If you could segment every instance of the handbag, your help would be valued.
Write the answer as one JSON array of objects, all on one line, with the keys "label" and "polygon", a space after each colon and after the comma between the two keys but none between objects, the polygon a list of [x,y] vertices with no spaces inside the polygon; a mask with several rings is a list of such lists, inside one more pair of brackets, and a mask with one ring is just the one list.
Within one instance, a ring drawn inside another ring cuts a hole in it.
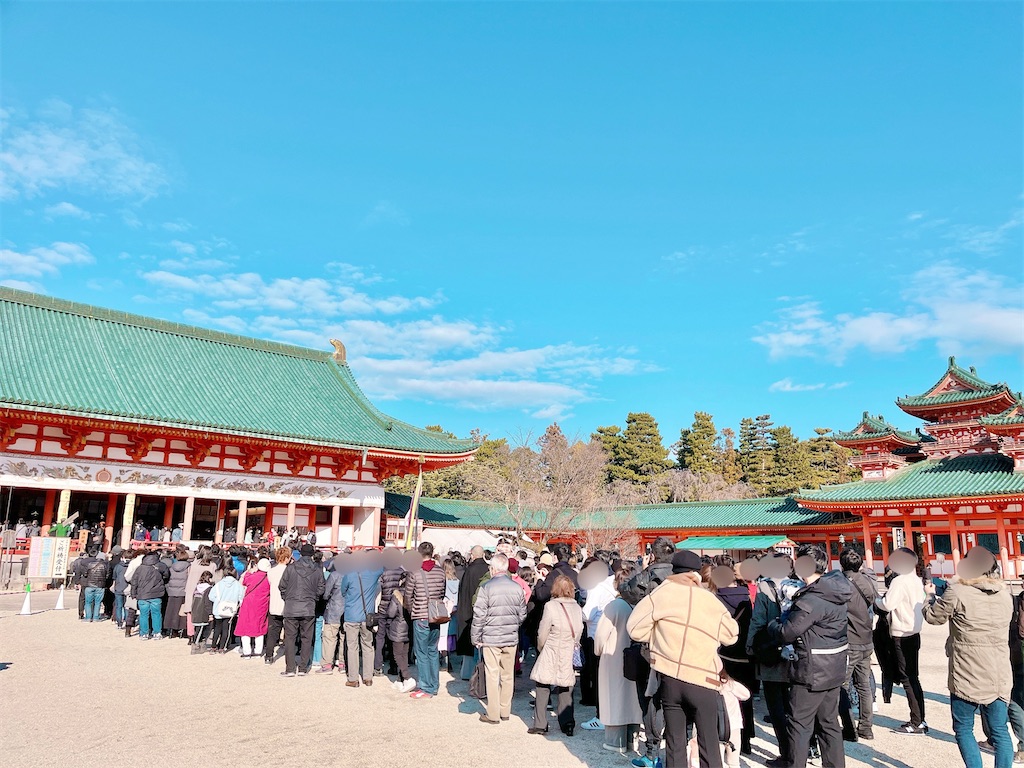
[{"label": "handbag", "polygon": [[428,624],[442,624],[449,621],[450,618],[447,606],[444,599],[430,599],[428,584],[426,580],[425,572],[420,571],[428,604]]},{"label": "handbag", "polygon": [[623,675],[625,679],[635,682],[642,680],[647,680],[650,672],[650,664],[643,652],[643,645],[639,643],[632,643],[623,649]]},{"label": "handbag", "polygon": [[367,610],[364,591],[360,574],[356,573],[355,575],[359,584],[362,606],[364,610],[364,623],[367,629],[375,629],[379,623],[379,616],[377,612]]},{"label": "handbag", "polygon": [[486,670],[484,661],[481,659],[477,664],[469,680],[469,694],[475,698],[482,700],[487,698],[486,687]]},{"label": "handbag", "polygon": [[[572,665],[574,669],[578,670],[583,668],[584,664],[582,649],[578,637],[574,637],[574,646],[572,660]],[[559,604],[570,626],[570,631],[575,635],[573,623],[569,616],[564,604]]]}]

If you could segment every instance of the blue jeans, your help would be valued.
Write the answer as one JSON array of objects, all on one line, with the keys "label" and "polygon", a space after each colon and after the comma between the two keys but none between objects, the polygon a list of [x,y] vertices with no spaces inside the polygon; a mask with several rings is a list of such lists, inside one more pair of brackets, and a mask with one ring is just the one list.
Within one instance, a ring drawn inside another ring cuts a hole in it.
[{"label": "blue jeans", "polygon": [[85,587],[85,606],[84,619],[88,621],[99,621],[101,617],[101,608],[104,595],[105,589],[101,587]]},{"label": "blue jeans", "polygon": [[161,634],[162,628],[162,601],[159,597],[154,599],[138,600],[140,637],[153,636],[157,636]]},{"label": "blue jeans", "polygon": [[324,623],[324,617],[319,615],[316,619],[314,631],[314,641],[313,648],[312,663],[317,665],[321,664],[323,655],[322,642],[322,634]]},{"label": "blue jeans", "polygon": [[439,653],[438,649],[439,635],[439,627],[421,619],[413,622],[414,644],[418,682],[418,688],[424,692],[435,696],[439,689]]},{"label": "blue jeans", "polygon": [[988,731],[990,740],[995,749],[995,768],[1012,768],[1014,753],[1008,729],[1008,710],[1007,703],[998,699],[987,705],[976,704],[951,694],[951,708],[954,735],[966,768],[983,768],[981,752],[974,734],[974,722],[976,713],[979,709]]},{"label": "blue jeans", "polygon": [[114,620],[119,626],[123,625],[125,618],[125,598],[124,594],[120,594],[114,593]]}]

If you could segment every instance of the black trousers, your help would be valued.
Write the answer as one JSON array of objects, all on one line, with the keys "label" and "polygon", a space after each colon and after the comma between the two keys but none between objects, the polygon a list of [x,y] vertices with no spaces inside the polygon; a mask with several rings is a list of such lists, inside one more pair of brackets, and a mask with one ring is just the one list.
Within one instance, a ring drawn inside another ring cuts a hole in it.
[{"label": "black trousers", "polygon": [[569,727],[575,727],[575,721],[573,699],[573,687],[552,686],[536,683],[534,728],[548,730],[547,705],[552,694],[557,696],[556,713],[559,725],[563,732]]},{"label": "black trousers", "polygon": [[696,727],[700,768],[722,768],[722,752],[720,748],[718,719],[719,693],[715,690],[699,686],[667,676],[662,676],[660,692],[665,720],[666,752],[666,768],[688,768],[687,741],[687,730],[689,723]]},{"label": "black trousers", "polygon": [[79,619],[84,618],[85,606],[85,586],[79,584],[78,603],[78,607]]},{"label": "black trousers", "polygon": [[[871,689],[872,677],[871,665],[872,651],[871,647],[863,648],[850,648],[848,661],[847,678],[840,693],[840,714],[844,734],[871,735],[873,722],[872,695]],[[849,689],[851,685],[857,692],[859,700],[859,721],[856,728],[852,720]]]},{"label": "black trousers", "polygon": [[787,756],[793,768],[805,768],[812,737],[816,736],[821,750],[822,768],[845,768],[845,756],[838,711],[840,687],[821,691],[811,691],[805,686],[793,685],[790,696],[790,717],[788,723],[788,733],[792,752]]},{"label": "black trousers", "polygon": [[580,671],[580,706],[593,706],[598,708],[596,716],[600,717],[598,689],[598,672],[599,658],[594,651],[594,640],[585,634],[580,643],[583,656],[583,665]]},{"label": "black trousers", "polygon": [[653,761],[660,750],[660,742],[663,735],[665,724],[660,696],[660,692],[656,692],[653,696],[645,696],[649,674],[636,681],[638,700],[641,710],[646,740],[645,756]]},{"label": "black trousers", "polygon": [[[315,617],[284,617],[286,672],[307,671],[310,665],[313,647],[313,635],[315,624]],[[301,657],[296,659],[296,643],[301,645]]]},{"label": "black trousers", "polygon": [[790,712],[791,687],[790,683],[784,682],[762,681],[765,703],[772,722],[772,726],[776,736],[780,756],[789,760],[790,750],[790,740],[787,728]]},{"label": "black trousers", "polygon": [[[390,658],[392,669],[395,665],[394,651],[391,647],[392,643],[387,637],[388,629],[393,620],[385,616],[380,616],[378,627],[375,639],[375,647],[374,670],[383,670],[386,656]],[[387,651],[392,651],[388,655]]]},{"label": "black trousers", "polygon": [[233,618],[215,618],[212,639],[212,648],[221,650],[226,649],[230,642],[232,635],[231,627],[233,622]]},{"label": "black trousers", "polygon": [[732,736],[732,743],[739,746],[743,752],[749,752],[751,747],[751,741],[754,737],[755,731],[753,700],[758,684],[754,663],[723,659],[723,666],[729,676],[748,689],[750,696],[747,700],[740,703],[740,707],[742,719],[742,730],[738,742],[734,733]]},{"label": "black trousers", "polygon": [[268,631],[266,636],[265,651],[265,658],[273,660],[277,647],[280,643],[283,629],[283,617],[278,615],[268,614]]},{"label": "black trousers", "polygon": [[907,698],[910,710],[910,721],[912,725],[918,726],[925,720],[925,709],[924,696],[919,677],[919,659],[921,643],[921,639],[919,634],[894,638],[897,681],[903,685]]},{"label": "black trousers", "polygon": [[409,665],[409,642],[393,642],[389,640],[392,648],[394,658],[393,660],[397,667],[400,681],[403,682],[410,678]]}]

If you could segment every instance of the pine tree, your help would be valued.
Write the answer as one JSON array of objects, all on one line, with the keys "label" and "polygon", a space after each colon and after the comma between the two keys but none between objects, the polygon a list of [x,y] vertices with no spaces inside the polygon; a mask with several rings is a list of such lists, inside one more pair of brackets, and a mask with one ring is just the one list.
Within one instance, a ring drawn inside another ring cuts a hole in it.
[{"label": "pine tree", "polygon": [[664,448],[656,420],[649,413],[630,413],[626,420],[626,428],[623,432],[619,427],[600,427],[593,436],[607,451],[609,458],[607,469],[608,481],[624,480],[634,484],[648,483],[669,468],[672,463],[667,459],[668,451]]},{"label": "pine tree", "polygon": [[624,455],[623,450],[624,438],[620,426],[598,427],[595,433],[591,436],[592,440],[600,443],[607,454],[606,475],[606,482],[610,484],[619,479],[624,479],[623,470]]},{"label": "pine tree", "polygon": [[858,474],[848,463],[853,451],[835,443],[830,436],[832,430],[828,428],[815,428],[816,436],[806,443],[810,463],[811,475],[810,486],[816,488],[826,485],[839,484],[849,482],[857,478]]},{"label": "pine tree", "polygon": [[774,495],[790,494],[808,486],[811,481],[811,467],[806,445],[802,443],[794,436],[790,427],[782,426],[772,429],[770,434],[772,453],[772,462],[770,471],[767,477],[767,491]]},{"label": "pine tree", "polygon": [[726,484],[731,485],[740,482],[742,475],[742,469],[740,465],[740,458],[735,446],[736,434],[730,427],[722,428],[717,444],[718,462],[718,471]]},{"label": "pine tree", "polygon": [[755,450],[756,433],[753,419],[748,417],[741,420],[739,436],[739,449],[738,460],[741,472],[741,480],[753,486],[754,480],[758,475],[757,468],[759,464]]},{"label": "pine tree", "polygon": [[715,444],[716,438],[716,429],[711,414],[699,411],[694,414],[694,420],[690,429],[683,429],[681,432],[678,455],[679,466],[701,476],[709,475],[717,471],[719,462]]}]

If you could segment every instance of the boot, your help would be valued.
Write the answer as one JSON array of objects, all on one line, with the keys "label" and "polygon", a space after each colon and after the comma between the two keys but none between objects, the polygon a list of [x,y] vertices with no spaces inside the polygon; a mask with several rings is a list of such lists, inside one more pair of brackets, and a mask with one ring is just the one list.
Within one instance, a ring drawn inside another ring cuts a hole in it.
[{"label": "boot", "polygon": [[132,630],[131,626],[126,625],[125,628],[125,637],[127,638],[131,637]]},{"label": "boot", "polygon": [[200,645],[196,644],[192,644],[192,646],[190,652],[191,655],[196,655],[200,653]]},{"label": "boot", "polygon": [[198,654],[202,654],[206,653],[208,643],[205,641],[201,641],[199,644]]}]

